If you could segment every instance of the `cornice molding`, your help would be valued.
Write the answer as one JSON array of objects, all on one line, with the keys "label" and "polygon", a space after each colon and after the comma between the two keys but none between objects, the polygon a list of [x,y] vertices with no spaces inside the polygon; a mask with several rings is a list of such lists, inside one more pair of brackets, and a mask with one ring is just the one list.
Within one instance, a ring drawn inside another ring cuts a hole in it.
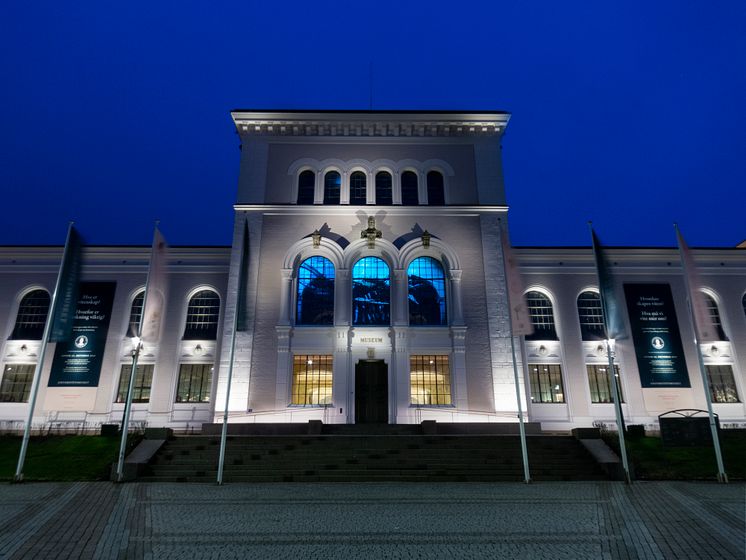
[{"label": "cornice molding", "polygon": [[508,210],[508,206],[430,206],[426,205],[412,206],[394,205],[390,206],[370,205],[275,205],[235,204],[233,209],[237,212],[247,212],[260,213],[264,215],[355,216],[359,212],[377,216],[381,214],[396,216],[476,216],[481,214],[496,213],[506,214]]},{"label": "cornice molding", "polygon": [[231,115],[239,134],[250,136],[306,137],[310,136],[329,137],[420,137],[497,136],[504,132],[510,118],[508,113],[384,113],[311,113],[233,111]]}]

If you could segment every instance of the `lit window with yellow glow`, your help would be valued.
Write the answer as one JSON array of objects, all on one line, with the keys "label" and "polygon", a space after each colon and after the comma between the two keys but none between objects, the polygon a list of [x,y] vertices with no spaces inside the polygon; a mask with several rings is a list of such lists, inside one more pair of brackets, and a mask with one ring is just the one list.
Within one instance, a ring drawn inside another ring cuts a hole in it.
[{"label": "lit window with yellow glow", "polygon": [[330,405],[332,401],[332,371],[333,359],[331,355],[294,355],[293,360],[293,375],[291,404],[306,406]]},{"label": "lit window with yellow glow", "polygon": [[448,356],[440,355],[411,355],[410,360],[410,383],[411,405],[452,405],[449,360]]},{"label": "lit window with yellow glow", "polygon": [[531,392],[531,399],[532,403],[564,403],[565,399],[563,386],[561,366],[558,364],[529,364],[529,377]]}]

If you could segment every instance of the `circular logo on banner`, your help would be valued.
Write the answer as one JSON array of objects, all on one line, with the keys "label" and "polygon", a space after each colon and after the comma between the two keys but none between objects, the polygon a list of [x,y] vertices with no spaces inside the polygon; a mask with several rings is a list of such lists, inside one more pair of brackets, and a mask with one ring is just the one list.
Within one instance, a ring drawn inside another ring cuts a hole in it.
[{"label": "circular logo on banner", "polygon": [[665,343],[662,338],[656,336],[656,337],[652,338],[651,343],[651,344],[656,350],[660,350],[665,347]]},{"label": "circular logo on banner", "polygon": [[83,335],[76,337],[74,343],[77,349],[78,348],[82,348],[86,347],[89,341],[87,337]]}]

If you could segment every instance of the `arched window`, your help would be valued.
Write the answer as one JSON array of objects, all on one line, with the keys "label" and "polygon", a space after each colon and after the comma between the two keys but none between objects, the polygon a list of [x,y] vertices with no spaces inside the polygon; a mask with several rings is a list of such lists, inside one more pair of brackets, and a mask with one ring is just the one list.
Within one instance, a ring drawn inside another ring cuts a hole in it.
[{"label": "arched window", "polygon": [[427,175],[427,181],[428,203],[430,205],[436,205],[440,206],[445,205],[444,182],[443,175],[437,171],[430,171]]},{"label": "arched window", "polygon": [[324,180],[324,193],[323,204],[340,204],[341,176],[339,172],[335,171],[331,171],[326,174]]},{"label": "arched window", "polygon": [[315,173],[310,170],[305,170],[299,175],[298,182],[298,189],[297,204],[313,204],[315,197]]},{"label": "arched window", "polygon": [[333,325],[334,299],[334,287],[335,271],[334,266],[329,259],[319,256],[313,256],[303,261],[300,265],[298,270],[296,324],[303,325]]},{"label": "arched window", "polygon": [[723,329],[717,303],[714,298],[703,291],[703,294],[707,307],[711,321],[715,329],[716,340],[721,341],[727,341],[728,339]]},{"label": "arched window", "polygon": [[418,188],[418,179],[416,173],[409,171],[404,171],[401,176],[401,201],[402,205],[419,205]]},{"label": "arched window", "polygon": [[220,306],[220,298],[213,290],[201,290],[192,296],[188,305],[186,325],[184,335],[184,340],[216,340]]},{"label": "arched window", "polygon": [[552,304],[548,297],[543,293],[536,291],[531,291],[526,294],[527,304],[529,310],[529,314],[534,328],[533,334],[526,336],[526,340],[558,340],[554,321]]},{"label": "arched window", "polygon": [[41,340],[43,335],[45,325],[50,303],[50,295],[44,290],[39,289],[31,291],[24,296],[20,303],[14,328],[10,338],[14,340]]},{"label": "arched window", "polygon": [[365,257],[356,262],[352,270],[353,321],[353,325],[390,325],[390,274],[389,267],[382,259],[375,257]]},{"label": "arched window", "polygon": [[133,337],[137,335],[138,327],[142,318],[144,299],[145,292],[143,290],[138,293],[133,300],[131,308],[128,331],[127,334],[128,337]]},{"label": "arched window", "polygon": [[375,185],[376,205],[390,205],[393,203],[392,192],[392,178],[391,174],[385,171],[381,171],[376,174],[375,179]]},{"label": "arched window", "polygon": [[351,174],[350,179],[350,198],[349,203],[352,205],[365,205],[367,201],[366,187],[367,181],[366,174],[360,171],[356,171]]},{"label": "arched window", "polygon": [[577,306],[582,338],[583,341],[591,341],[604,340],[604,327],[602,307],[599,293],[592,291],[584,291],[578,297],[577,302]]},{"label": "arched window", "polygon": [[409,325],[447,325],[446,308],[445,275],[442,266],[437,260],[431,257],[420,257],[412,261],[407,270],[408,276]]}]

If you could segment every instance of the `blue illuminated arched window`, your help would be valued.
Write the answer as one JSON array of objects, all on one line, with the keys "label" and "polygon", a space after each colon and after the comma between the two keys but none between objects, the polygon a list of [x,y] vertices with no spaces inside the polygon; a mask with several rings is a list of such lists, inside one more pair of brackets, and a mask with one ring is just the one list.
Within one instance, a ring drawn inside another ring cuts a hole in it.
[{"label": "blue illuminated arched window", "polygon": [[335,171],[329,171],[324,178],[324,195],[323,204],[340,204],[341,179],[341,174]]},{"label": "blue illuminated arched window", "polygon": [[356,262],[352,270],[353,321],[353,325],[390,325],[390,272],[389,267],[382,259],[375,257],[365,257]]},{"label": "blue illuminated arched window", "polygon": [[436,259],[429,257],[420,257],[411,262],[407,271],[408,277],[409,325],[447,325],[446,308],[445,276],[442,266]]},{"label": "blue illuminated arched window", "polygon": [[329,259],[319,256],[314,256],[305,260],[300,264],[298,272],[296,324],[303,325],[333,325],[334,297],[334,285],[335,271],[334,266]]}]

